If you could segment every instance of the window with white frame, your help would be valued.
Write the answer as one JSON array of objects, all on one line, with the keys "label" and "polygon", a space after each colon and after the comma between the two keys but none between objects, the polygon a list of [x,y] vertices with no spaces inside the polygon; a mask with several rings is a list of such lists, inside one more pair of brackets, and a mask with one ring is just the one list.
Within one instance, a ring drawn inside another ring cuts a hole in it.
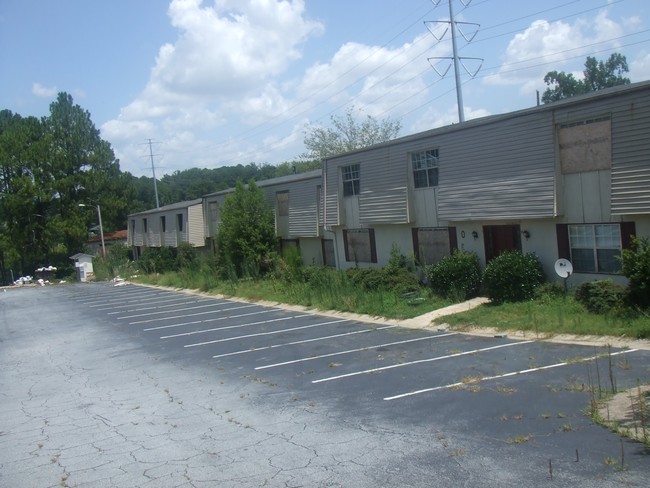
[{"label": "window with white frame", "polygon": [[580,225],[568,225],[571,259],[574,272],[597,273],[605,273],[612,274],[620,272],[621,268],[620,258],[622,247],[620,224],[584,224]]},{"label": "window with white frame", "polygon": [[411,160],[413,172],[414,186],[416,188],[426,188],[438,186],[439,153],[437,149],[433,149],[419,152],[411,153]]},{"label": "window with white frame", "polygon": [[360,189],[360,164],[352,164],[341,168],[342,173],[343,191],[343,196],[346,197],[352,196],[359,195]]}]

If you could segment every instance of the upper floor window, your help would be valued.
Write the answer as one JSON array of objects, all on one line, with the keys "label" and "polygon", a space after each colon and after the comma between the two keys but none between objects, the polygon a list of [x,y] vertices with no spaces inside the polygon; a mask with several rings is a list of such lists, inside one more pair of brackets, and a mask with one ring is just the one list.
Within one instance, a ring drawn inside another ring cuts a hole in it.
[{"label": "upper floor window", "polygon": [[621,268],[620,260],[622,245],[620,224],[587,224],[585,225],[569,225],[569,240],[572,264],[575,272],[596,273],[619,273]]},{"label": "upper floor window", "polygon": [[411,161],[413,170],[414,188],[425,188],[438,186],[438,149],[434,149],[413,153],[411,153]]},{"label": "upper floor window", "polygon": [[360,191],[360,164],[353,164],[346,166],[342,167],[343,195],[345,197],[359,195]]},{"label": "upper floor window", "polygon": [[287,217],[289,214],[289,191],[282,191],[280,192],[276,192],[276,201],[277,217]]}]

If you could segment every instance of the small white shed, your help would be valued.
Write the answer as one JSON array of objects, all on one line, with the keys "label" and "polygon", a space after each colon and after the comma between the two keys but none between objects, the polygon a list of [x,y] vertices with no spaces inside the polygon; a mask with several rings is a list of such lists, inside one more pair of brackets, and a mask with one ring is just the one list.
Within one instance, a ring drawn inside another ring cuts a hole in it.
[{"label": "small white shed", "polygon": [[77,271],[77,279],[82,282],[91,281],[94,277],[94,273],[92,261],[94,256],[84,253],[78,253],[70,257],[74,262],[75,267]]}]

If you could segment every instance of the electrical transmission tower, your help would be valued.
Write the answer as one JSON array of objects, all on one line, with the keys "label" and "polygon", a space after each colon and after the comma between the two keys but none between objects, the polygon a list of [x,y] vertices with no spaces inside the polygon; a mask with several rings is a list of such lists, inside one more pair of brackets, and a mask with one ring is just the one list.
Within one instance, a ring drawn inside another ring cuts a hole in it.
[{"label": "electrical transmission tower", "polygon": [[[442,57],[432,57],[427,59],[438,75],[442,78],[446,75],[450,68],[451,64],[442,72],[436,68],[436,63],[430,62],[433,60],[443,60],[441,59],[453,60],[456,88],[459,122],[461,123],[465,121],[459,65],[461,65],[469,76],[474,78],[482,66],[483,58],[474,58],[462,57],[458,55],[458,48],[457,31],[464,38],[467,43],[471,43],[478,32],[480,25],[475,23],[459,22],[455,20],[453,8],[453,0],[448,0],[450,21],[425,21],[425,24],[430,32],[439,43],[450,29],[451,33],[452,47],[452,56]],[[468,59],[481,61],[478,68],[472,72],[467,67],[463,61]],[[441,35],[437,35],[429,26],[432,24],[448,24],[448,28],[445,28]],[[475,31],[469,37],[462,31],[461,26],[471,26],[475,27]],[[472,0],[459,0],[464,7],[468,7]],[[431,0],[437,7],[441,0]]]},{"label": "electrical transmission tower", "polygon": [[159,202],[157,186],[157,181],[156,177],[154,161],[154,157],[152,149],[152,145],[153,143],[151,139],[148,139],[148,143],[150,152],[151,166],[153,178],[155,196],[156,208],[159,208]]}]

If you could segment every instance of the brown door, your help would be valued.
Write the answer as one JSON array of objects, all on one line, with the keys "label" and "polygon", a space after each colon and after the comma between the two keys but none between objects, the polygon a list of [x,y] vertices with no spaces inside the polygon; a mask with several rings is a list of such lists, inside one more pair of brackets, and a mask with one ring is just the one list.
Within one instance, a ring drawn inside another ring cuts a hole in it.
[{"label": "brown door", "polygon": [[493,258],[506,251],[510,251],[521,250],[521,246],[520,229],[519,225],[493,225],[491,226],[483,226],[484,241],[485,249],[486,263],[492,260]]}]

